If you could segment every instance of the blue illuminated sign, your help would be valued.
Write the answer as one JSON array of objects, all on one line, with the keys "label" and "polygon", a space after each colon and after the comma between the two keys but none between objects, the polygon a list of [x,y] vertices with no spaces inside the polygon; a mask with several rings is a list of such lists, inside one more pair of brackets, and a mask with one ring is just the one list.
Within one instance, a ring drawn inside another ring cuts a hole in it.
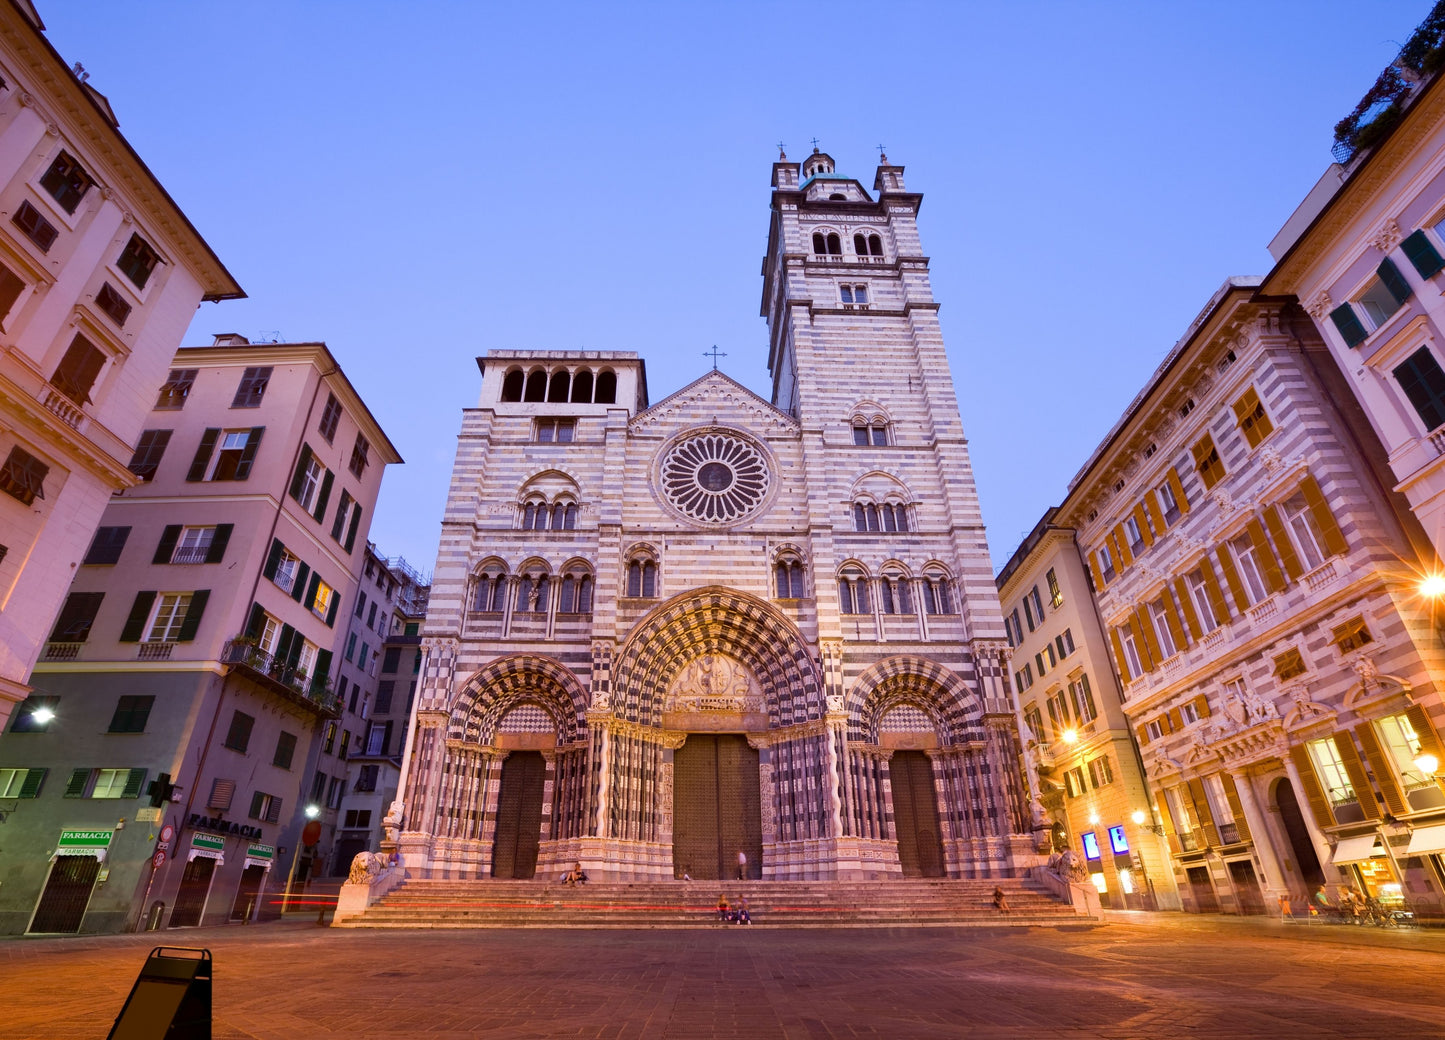
[{"label": "blue illuminated sign", "polygon": [[1086,858],[1089,860],[1100,860],[1101,854],[1097,838],[1096,833],[1091,831],[1083,833],[1082,840]]},{"label": "blue illuminated sign", "polygon": [[1109,834],[1112,851],[1116,854],[1127,854],[1129,850],[1124,827],[1120,825],[1109,827]]}]

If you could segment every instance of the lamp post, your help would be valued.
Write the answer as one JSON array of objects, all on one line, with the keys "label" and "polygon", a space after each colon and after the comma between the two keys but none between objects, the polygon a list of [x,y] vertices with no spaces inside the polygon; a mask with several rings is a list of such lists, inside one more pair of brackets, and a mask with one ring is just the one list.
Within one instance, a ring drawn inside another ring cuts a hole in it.
[{"label": "lamp post", "polygon": [[[297,844],[293,849],[293,854],[282,903],[281,912],[283,916],[288,911],[299,852],[302,842],[298,836]],[[317,806],[313,804],[305,806],[304,813],[308,823],[320,815],[320,808]]]}]

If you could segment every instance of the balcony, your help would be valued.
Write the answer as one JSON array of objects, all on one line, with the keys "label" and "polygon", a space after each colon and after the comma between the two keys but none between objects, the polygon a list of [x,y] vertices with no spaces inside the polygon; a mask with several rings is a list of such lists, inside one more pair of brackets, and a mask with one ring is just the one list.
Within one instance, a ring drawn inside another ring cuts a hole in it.
[{"label": "balcony", "polygon": [[137,650],[137,659],[146,661],[169,660],[176,644],[174,642],[144,642],[139,644]]},{"label": "balcony", "polygon": [[1247,612],[1252,622],[1257,624],[1265,622],[1279,612],[1279,604],[1276,597],[1272,596],[1256,604]]},{"label": "balcony", "polygon": [[1339,573],[1334,556],[1325,561],[1322,565],[1304,576],[1305,585],[1312,591],[1318,591],[1332,584],[1338,576]]},{"label": "balcony", "polygon": [[202,546],[179,547],[175,550],[170,562],[174,564],[191,564],[206,563],[210,545]]},{"label": "balcony", "polygon": [[44,655],[44,661],[66,661],[76,659],[83,644],[78,642],[51,642],[46,644]]},{"label": "balcony", "polygon": [[78,431],[85,416],[83,411],[62,393],[47,385],[42,389],[40,399],[43,406],[68,426]]},{"label": "balcony", "polygon": [[337,718],[340,714],[340,699],[327,676],[308,677],[306,673],[264,651],[251,640],[243,637],[230,640],[222,654],[223,663],[239,668],[251,679],[291,701],[309,709],[324,717]]}]

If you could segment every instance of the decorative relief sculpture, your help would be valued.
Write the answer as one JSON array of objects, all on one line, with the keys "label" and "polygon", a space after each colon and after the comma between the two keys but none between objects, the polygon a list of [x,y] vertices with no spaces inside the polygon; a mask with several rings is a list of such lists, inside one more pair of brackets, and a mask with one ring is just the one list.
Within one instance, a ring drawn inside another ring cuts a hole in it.
[{"label": "decorative relief sculpture", "polygon": [[1312,317],[1318,321],[1323,319],[1334,307],[1333,300],[1327,291],[1321,290],[1305,308]]},{"label": "decorative relief sculpture", "polygon": [[1388,217],[1375,231],[1369,241],[1382,253],[1388,253],[1396,247],[1403,237],[1399,226],[1396,220]]},{"label": "decorative relief sculpture", "polygon": [[668,699],[672,710],[714,712],[755,712],[763,710],[762,697],[754,691],[754,684],[746,668],[740,663],[722,654],[708,654],[696,659],[687,665],[674,683]]}]

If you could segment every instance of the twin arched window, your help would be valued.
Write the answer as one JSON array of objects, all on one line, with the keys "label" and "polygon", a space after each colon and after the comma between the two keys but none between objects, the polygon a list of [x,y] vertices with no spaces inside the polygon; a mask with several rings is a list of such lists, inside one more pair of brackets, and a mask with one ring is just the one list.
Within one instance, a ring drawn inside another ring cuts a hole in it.
[{"label": "twin arched window", "polygon": [[524,573],[519,576],[517,583],[517,593],[513,611],[519,613],[545,613],[548,608],[548,597],[551,587],[551,576],[543,570],[531,573]]},{"label": "twin arched window", "polygon": [[906,506],[900,503],[884,503],[880,505],[867,501],[853,503],[853,518],[856,532],[906,532],[910,530]]},{"label": "twin arched window", "polygon": [[871,602],[869,594],[869,578],[861,569],[854,567],[846,567],[840,573],[838,581],[840,608],[842,614],[871,614]]},{"label": "twin arched window", "polygon": [[657,564],[647,557],[636,557],[629,562],[627,570],[627,596],[635,598],[656,598]]},{"label": "twin arched window", "polygon": [[800,560],[790,554],[779,558],[775,566],[775,586],[777,599],[796,599],[805,597],[804,584],[804,569]]},{"label": "twin arched window", "polygon": [[880,236],[875,234],[866,236],[862,234],[854,234],[854,253],[860,257],[869,256],[883,257],[883,247]]},{"label": "twin arched window", "polygon": [[[915,580],[894,564],[883,571],[877,583],[878,604],[882,613],[888,615],[914,614],[916,610],[914,592]],[[840,611],[844,614],[869,614],[872,610],[870,595],[872,580],[858,565],[848,565],[840,572],[838,580]],[[918,590],[922,598],[923,610],[930,615],[957,613],[950,577],[936,566],[926,571]]]},{"label": "twin arched window", "polygon": [[501,398],[503,402],[616,403],[617,377],[613,370],[605,369],[595,373],[589,368],[572,369],[560,367],[550,370],[539,367],[525,373],[519,366],[509,370],[504,377]]},{"label": "twin arched window", "polygon": [[544,499],[536,498],[528,501],[523,505],[521,530],[574,530],[576,525],[577,504],[567,499],[558,499],[550,504]]},{"label": "twin arched window", "polygon": [[501,613],[505,608],[508,577],[506,569],[499,565],[485,567],[478,576],[473,597],[472,610],[478,612]]},{"label": "twin arched window", "polygon": [[[476,580],[471,608],[473,612],[501,614],[505,609],[511,579],[504,565],[493,563],[483,567]],[[569,566],[560,580],[559,613],[590,614],[593,604],[594,581],[590,569],[583,564]],[[516,578],[516,594],[512,609],[518,613],[545,613],[549,608],[549,597],[556,579],[541,567],[525,571]]]},{"label": "twin arched window", "polygon": [[924,574],[923,585],[923,599],[926,613],[931,615],[956,613],[948,576],[939,571],[929,571]]},{"label": "twin arched window", "polygon": [[567,614],[584,614],[592,612],[593,580],[590,573],[584,568],[579,567],[568,571],[562,577],[558,611]]},{"label": "twin arched window", "polygon": [[834,232],[816,232],[812,234],[813,252],[817,255],[842,255],[840,236]]},{"label": "twin arched window", "polygon": [[906,614],[913,613],[912,597],[910,588],[911,580],[906,574],[896,571],[885,571],[880,580],[880,603],[883,614]]},{"label": "twin arched window", "polygon": [[876,418],[869,422],[856,417],[852,423],[853,441],[856,446],[886,446],[888,442],[888,427],[886,421],[881,418]]}]

